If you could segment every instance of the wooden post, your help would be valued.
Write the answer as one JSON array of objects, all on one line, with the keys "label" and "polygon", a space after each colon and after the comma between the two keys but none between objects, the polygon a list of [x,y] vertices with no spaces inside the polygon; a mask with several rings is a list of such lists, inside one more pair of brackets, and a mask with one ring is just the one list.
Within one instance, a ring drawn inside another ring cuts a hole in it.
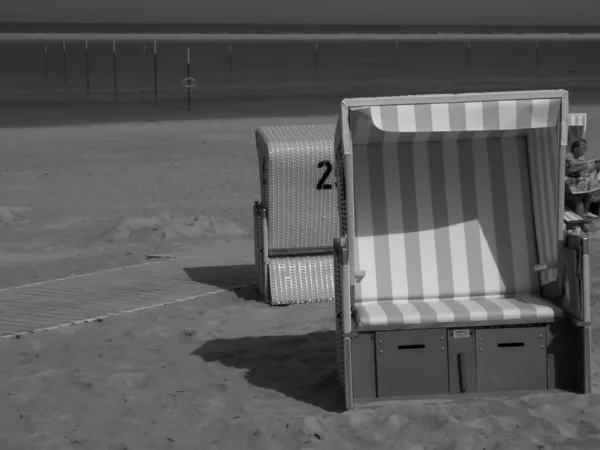
[{"label": "wooden post", "polygon": [[319,67],[319,45],[317,42],[315,45],[315,61],[314,59],[315,75],[319,74],[318,73]]},{"label": "wooden post", "polygon": [[154,42],[153,68],[154,66],[154,96],[155,104],[159,103],[158,102],[158,98],[157,77],[157,69],[158,71],[157,62],[157,48],[156,39]]},{"label": "wooden post", "polygon": [[117,68],[116,47],[116,41],[113,40],[113,80],[114,96],[117,97]]},{"label": "wooden post", "polygon": [[66,44],[63,40],[63,68],[64,80],[64,84],[67,85],[67,59]]},{"label": "wooden post", "polygon": [[233,45],[229,44],[229,50],[228,54],[229,62],[229,72],[232,73],[232,46]]},{"label": "wooden post", "polygon": [[471,44],[469,40],[467,43],[467,68],[471,69]]},{"label": "wooden post", "polygon": [[535,71],[536,75],[538,74],[539,70],[539,41],[536,40],[535,53]]},{"label": "wooden post", "polygon": [[89,53],[88,42],[86,39],[85,44],[85,55],[86,75],[86,85],[87,93],[89,96],[90,92],[90,80],[89,59]]},{"label": "wooden post", "polygon": [[47,77],[49,76],[48,63],[48,47],[49,46],[45,45],[45,51],[44,49],[45,55],[44,53],[45,67],[45,76]]},{"label": "wooden post", "polygon": [[[190,53],[190,49],[188,46],[187,51],[187,73],[188,83],[189,83],[191,76],[191,68]],[[187,108],[189,112],[191,109],[191,90],[189,87],[187,90]]]}]

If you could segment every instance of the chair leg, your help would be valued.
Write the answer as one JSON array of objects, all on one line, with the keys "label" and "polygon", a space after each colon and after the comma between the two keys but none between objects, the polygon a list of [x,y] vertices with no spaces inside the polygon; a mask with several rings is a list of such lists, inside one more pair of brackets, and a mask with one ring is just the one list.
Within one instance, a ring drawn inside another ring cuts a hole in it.
[{"label": "chair leg", "polygon": [[352,372],[351,340],[349,337],[344,337],[344,377],[345,399],[346,409],[349,410],[353,409],[354,403]]},{"label": "chair leg", "polygon": [[576,367],[578,368],[578,392],[584,394],[588,394],[592,392],[592,377],[591,360],[592,356],[591,351],[591,326],[585,326],[578,328],[577,333],[578,335],[577,342],[580,348],[579,352],[579,360]]}]

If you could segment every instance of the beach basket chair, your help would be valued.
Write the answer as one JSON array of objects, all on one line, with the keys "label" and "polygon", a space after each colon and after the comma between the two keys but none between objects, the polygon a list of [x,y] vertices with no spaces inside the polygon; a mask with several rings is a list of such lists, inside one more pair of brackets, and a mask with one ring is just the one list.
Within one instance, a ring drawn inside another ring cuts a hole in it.
[{"label": "beach basket chair", "polygon": [[333,271],[333,239],[339,236],[339,219],[337,193],[335,178],[333,145],[336,125],[264,126],[256,131],[256,143],[259,160],[261,200],[254,205],[255,233],[255,257],[261,294],[270,305],[286,305],[298,303],[327,302],[334,300]]},{"label": "beach basket chair", "polygon": [[335,143],[341,233],[334,246],[338,372],[345,391],[346,407],[386,399],[474,393],[556,389],[591,392],[591,351],[588,246],[585,237],[567,235],[563,224],[564,190],[564,160],[568,127],[568,95],[566,90],[347,99],[342,102]]},{"label": "beach basket chair", "polygon": [[[569,150],[574,140],[585,138],[587,127],[587,113],[569,113],[569,120],[567,148]],[[569,228],[581,225],[590,221],[580,216],[565,206],[564,219],[565,225]]]}]

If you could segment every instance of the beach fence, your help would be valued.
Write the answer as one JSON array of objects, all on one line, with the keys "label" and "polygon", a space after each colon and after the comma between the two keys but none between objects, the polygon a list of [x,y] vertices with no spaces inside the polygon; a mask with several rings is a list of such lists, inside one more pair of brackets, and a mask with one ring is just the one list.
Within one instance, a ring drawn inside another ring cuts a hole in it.
[{"label": "beach fence", "polygon": [[371,95],[387,92],[405,93],[429,83],[438,92],[452,88],[457,83],[528,82],[537,83],[591,80],[600,74],[600,63],[589,57],[600,45],[600,35],[486,34],[269,34],[134,35],[130,34],[1,34],[0,39],[0,63],[1,99],[36,99],[55,98],[113,100],[142,100],[156,103],[179,101],[190,111],[194,97],[204,99],[231,96],[248,96],[328,93],[334,95],[361,92]]}]

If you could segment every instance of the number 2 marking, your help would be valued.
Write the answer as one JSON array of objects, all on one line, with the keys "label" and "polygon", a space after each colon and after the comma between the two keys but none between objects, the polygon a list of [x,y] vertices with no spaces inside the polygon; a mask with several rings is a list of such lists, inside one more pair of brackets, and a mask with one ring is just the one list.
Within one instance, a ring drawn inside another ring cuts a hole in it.
[{"label": "number 2 marking", "polygon": [[318,168],[322,168],[325,167],[325,171],[322,176],[317,185],[317,190],[327,189],[332,189],[332,185],[326,182],[329,176],[332,171],[332,165],[330,161],[326,160],[318,162]]}]

